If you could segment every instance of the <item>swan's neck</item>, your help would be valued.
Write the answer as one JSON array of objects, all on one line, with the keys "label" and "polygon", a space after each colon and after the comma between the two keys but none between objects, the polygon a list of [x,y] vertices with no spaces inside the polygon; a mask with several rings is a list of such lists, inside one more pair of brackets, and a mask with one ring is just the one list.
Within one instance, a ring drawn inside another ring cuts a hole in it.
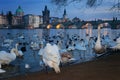
[{"label": "swan's neck", "polygon": [[2,66],[1,65],[0,63],[0,70]]},{"label": "swan's neck", "polygon": [[101,48],[101,44],[100,37],[100,26],[98,26],[98,39],[97,39],[95,47],[97,47]]},{"label": "swan's neck", "polygon": [[15,49],[12,49],[10,53],[15,57],[13,58],[16,58]]},{"label": "swan's neck", "polygon": [[85,44],[82,40],[81,45],[83,48],[85,45]]},{"label": "swan's neck", "polygon": [[16,43],[15,49],[18,50],[18,45]]},{"label": "swan's neck", "polygon": [[99,26],[98,28],[98,39],[100,42],[100,32],[101,28]]}]

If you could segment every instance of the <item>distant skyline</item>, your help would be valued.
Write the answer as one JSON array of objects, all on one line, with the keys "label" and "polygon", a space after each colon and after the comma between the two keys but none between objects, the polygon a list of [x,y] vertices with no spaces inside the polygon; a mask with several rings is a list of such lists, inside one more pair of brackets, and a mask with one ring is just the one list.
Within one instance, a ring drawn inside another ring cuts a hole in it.
[{"label": "distant skyline", "polygon": [[24,14],[29,14],[42,15],[42,11],[44,10],[45,5],[47,5],[47,6],[50,11],[50,17],[57,17],[61,18],[63,15],[64,9],[66,9],[67,13],[67,17],[71,19],[75,17],[77,17],[83,20],[95,20],[95,18],[98,19],[112,19],[114,17],[118,17],[120,20],[120,14],[119,16],[117,11],[111,11],[109,10],[112,6],[113,5],[115,4],[117,0],[103,0],[103,3],[99,6],[95,8],[92,8],[86,7],[85,2],[86,0],[84,2],[80,3],[72,3],[69,5],[65,7],[59,8],[61,9],[57,8],[57,6],[51,3],[50,4],[50,0],[0,0],[0,11],[4,10],[3,11],[5,15],[7,11],[12,11],[13,14],[15,14],[15,12],[19,5],[20,5],[24,12]]}]

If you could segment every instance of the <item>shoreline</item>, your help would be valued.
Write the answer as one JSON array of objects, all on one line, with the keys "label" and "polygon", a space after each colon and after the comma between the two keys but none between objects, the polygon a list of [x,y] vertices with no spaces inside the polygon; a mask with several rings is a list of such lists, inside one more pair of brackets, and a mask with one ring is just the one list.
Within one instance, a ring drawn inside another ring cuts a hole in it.
[{"label": "shoreline", "polygon": [[120,78],[119,73],[120,75],[120,63],[119,65],[120,58],[120,54],[119,52],[117,53],[112,53],[106,56],[103,56],[93,61],[83,62],[85,63],[76,64],[68,66],[61,67],[61,73],[57,74],[52,70],[51,70],[47,73],[44,71],[29,73],[25,75],[21,75],[17,76],[4,79],[2,80],[119,80]]}]

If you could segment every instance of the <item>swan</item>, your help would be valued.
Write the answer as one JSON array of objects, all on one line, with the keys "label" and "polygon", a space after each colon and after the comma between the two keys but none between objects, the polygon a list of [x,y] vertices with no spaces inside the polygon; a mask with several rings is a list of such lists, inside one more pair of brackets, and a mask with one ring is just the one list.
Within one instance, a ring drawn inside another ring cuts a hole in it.
[{"label": "swan", "polygon": [[116,39],[116,45],[112,47],[111,48],[111,49],[116,50],[120,50],[120,37]]},{"label": "swan", "polygon": [[95,43],[95,42],[92,36],[91,38],[90,36],[88,44],[89,48],[92,48],[93,50]]},{"label": "swan", "polygon": [[64,63],[68,63],[68,62],[76,60],[77,59],[73,58],[72,54],[68,52],[64,52],[62,53],[61,54],[61,62]]},{"label": "swan", "polygon": [[39,44],[36,42],[31,42],[30,46],[32,49],[33,50],[38,50],[39,48]]},{"label": "swan", "polygon": [[103,35],[102,44],[107,48],[109,48],[115,46],[117,42],[115,44],[115,41],[114,41],[110,38],[108,34],[104,36]]},{"label": "swan", "polygon": [[85,58],[85,51],[87,50],[85,44],[84,40],[82,39],[81,38],[80,42],[77,43],[75,47],[75,49],[79,50],[80,51],[81,51],[79,55],[82,60],[81,53],[83,53],[83,50],[84,52],[83,56],[84,54],[84,60]]},{"label": "swan", "polygon": [[[19,55],[16,50],[15,48],[12,48],[10,52],[11,53],[9,53],[5,51],[0,51],[0,68],[2,68],[2,64],[8,64],[16,59],[16,56],[20,56]],[[3,70],[3,72],[7,72],[5,71]]]},{"label": "swan", "polygon": [[5,73],[6,71],[2,69],[0,69],[0,73]]},{"label": "swan", "polygon": [[38,53],[39,56],[42,56],[43,55],[43,51],[44,49],[43,44],[41,44],[40,49]]},{"label": "swan", "polygon": [[120,44],[120,37],[116,39],[116,43],[119,44]]},{"label": "swan", "polygon": [[58,40],[57,43],[57,45],[60,51],[62,48],[62,40]]},{"label": "swan", "polygon": [[19,34],[18,39],[24,39],[25,38],[24,35],[20,35]]},{"label": "swan", "polygon": [[14,41],[10,39],[5,39],[2,44],[1,46],[4,47],[10,47],[12,42]]},{"label": "swan", "polygon": [[75,50],[75,44],[73,40],[69,41],[71,42],[67,42],[68,47],[67,50],[67,51],[71,51]]},{"label": "swan", "polygon": [[46,66],[48,66],[54,69],[56,73],[60,73],[60,68],[59,67],[61,59],[58,46],[56,44],[52,45],[49,43],[48,42],[43,50],[42,57],[42,59]]},{"label": "swan", "polygon": [[20,50],[18,50],[19,43],[16,43],[15,48],[20,56],[23,56],[23,52]]},{"label": "swan", "polygon": [[118,44],[112,47],[110,47],[114,50],[120,50],[120,44]]},{"label": "swan", "polygon": [[103,24],[99,24],[98,27],[98,35],[97,40],[94,47],[94,51],[98,54],[100,54],[104,52],[105,50],[105,46],[104,48],[101,44],[100,33],[101,27],[103,27]]},{"label": "swan", "polygon": [[75,49],[80,50],[86,50],[85,43],[83,39],[81,39],[79,44],[79,42],[78,42],[75,47]]}]

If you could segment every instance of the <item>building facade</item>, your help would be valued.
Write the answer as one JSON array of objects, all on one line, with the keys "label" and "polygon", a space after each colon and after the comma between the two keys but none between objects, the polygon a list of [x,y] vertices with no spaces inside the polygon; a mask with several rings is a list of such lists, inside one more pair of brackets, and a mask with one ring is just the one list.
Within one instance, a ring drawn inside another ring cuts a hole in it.
[{"label": "building facade", "polygon": [[0,14],[0,26],[2,27],[6,27],[7,25],[8,24],[6,15]]},{"label": "building facade", "polygon": [[43,23],[42,21],[42,17],[38,15],[28,14],[29,15],[25,15],[24,18],[24,24],[26,28],[32,28],[30,29],[35,28],[39,28],[39,25]]}]

